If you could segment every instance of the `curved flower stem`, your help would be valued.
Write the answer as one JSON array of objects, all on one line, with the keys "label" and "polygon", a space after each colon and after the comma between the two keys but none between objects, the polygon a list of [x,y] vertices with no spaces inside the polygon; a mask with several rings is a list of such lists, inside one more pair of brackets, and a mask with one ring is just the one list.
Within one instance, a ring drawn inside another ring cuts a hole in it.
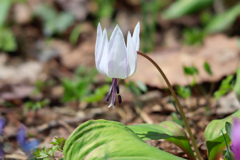
[{"label": "curved flower stem", "polygon": [[138,54],[146,58],[147,59],[155,66],[162,76],[167,84],[170,91],[175,100],[176,103],[179,111],[182,117],[185,124],[186,128],[188,132],[194,148],[196,153],[196,155],[198,159],[198,160],[202,160],[200,153],[197,146],[196,142],[192,133],[186,117],[181,106],[179,101],[169,81],[166,76],[162,70],[155,61],[145,54],[141,52],[137,51]]}]

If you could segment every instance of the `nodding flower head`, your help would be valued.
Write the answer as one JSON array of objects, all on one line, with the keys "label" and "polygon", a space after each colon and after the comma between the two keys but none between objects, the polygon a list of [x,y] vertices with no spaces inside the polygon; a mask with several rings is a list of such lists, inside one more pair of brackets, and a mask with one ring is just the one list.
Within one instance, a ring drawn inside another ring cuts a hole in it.
[{"label": "nodding flower head", "polygon": [[132,37],[130,32],[128,32],[127,39],[127,46],[125,45],[125,41],[121,30],[117,24],[108,42],[107,32],[105,28],[103,32],[99,22],[97,29],[97,35],[95,49],[95,61],[97,70],[102,74],[106,75],[112,79],[112,84],[109,93],[106,98],[107,101],[111,100],[109,107],[113,107],[116,103],[116,94],[119,103],[123,102],[119,93],[119,79],[124,79],[136,72],[137,60],[137,51],[139,50],[140,40],[139,36],[140,32],[140,23],[137,24],[135,28]]},{"label": "nodding flower head", "polygon": [[234,123],[232,127],[231,134],[231,142],[232,140],[231,149],[234,156],[234,159],[239,160],[240,160],[240,134],[239,136],[240,132],[240,123],[239,119],[235,118],[234,121]]}]

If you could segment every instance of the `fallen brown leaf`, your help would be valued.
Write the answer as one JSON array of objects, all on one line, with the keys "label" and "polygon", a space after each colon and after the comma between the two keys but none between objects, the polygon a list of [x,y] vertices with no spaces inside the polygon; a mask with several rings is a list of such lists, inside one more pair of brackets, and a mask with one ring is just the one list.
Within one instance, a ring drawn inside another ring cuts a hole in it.
[{"label": "fallen brown leaf", "polygon": [[[178,51],[169,52],[160,54],[161,53],[152,53],[148,54],[162,69],[168,78],[172,85],[188,85],[192,83],[193,77],[185,77],[183,70],[183,66],[190,66],[194,65],[198,69],[199,73],[196,80],[197,83],[208,82],[213,82],[218,81],[225,76],[234,73],[238,67],[240,59],[240,55],[239,48],[237,42],[237,38],[229,38],[223,35],[215,35],[209,37],[205,39],[203,47],[197,48],[188,48],[184,47]],[[166,85],[161,76],[153,65],[144,58],[138,55],[138,63],[137,70],[135,74],[128,79],[133,80],[140,80],[148,85],[165,89]],[[204,69],[204,62],[208,62],[211,68],[213,75],[209,75]]]}]

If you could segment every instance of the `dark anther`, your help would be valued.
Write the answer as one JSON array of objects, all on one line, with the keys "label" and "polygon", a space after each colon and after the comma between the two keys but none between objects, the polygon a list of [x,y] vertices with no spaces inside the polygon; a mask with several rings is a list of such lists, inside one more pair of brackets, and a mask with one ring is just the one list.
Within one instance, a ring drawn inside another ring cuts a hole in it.
[{"label": "dark anther", "polygon": [[119,94],[119,86],[116,87],[117,94]]},{"label": "dark anther", "polygon": [[120,95],[118,95],[118,103],[121,104],[122,103],[122,99]]},{"label": "dark anther", "polygon": [[110,97],[110,94],[108,94],[106,98],[106,101],[109,101]]}]

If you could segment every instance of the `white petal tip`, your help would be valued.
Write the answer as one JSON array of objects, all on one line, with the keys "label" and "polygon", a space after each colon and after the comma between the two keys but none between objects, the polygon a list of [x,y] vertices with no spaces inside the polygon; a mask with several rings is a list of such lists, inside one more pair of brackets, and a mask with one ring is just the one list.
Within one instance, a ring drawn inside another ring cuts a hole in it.
[{"label": "white petal tip", "polygon": [[108,107],[109,108],[111,108],[111,106],[114,110],[114,106],[110,104]]}]

